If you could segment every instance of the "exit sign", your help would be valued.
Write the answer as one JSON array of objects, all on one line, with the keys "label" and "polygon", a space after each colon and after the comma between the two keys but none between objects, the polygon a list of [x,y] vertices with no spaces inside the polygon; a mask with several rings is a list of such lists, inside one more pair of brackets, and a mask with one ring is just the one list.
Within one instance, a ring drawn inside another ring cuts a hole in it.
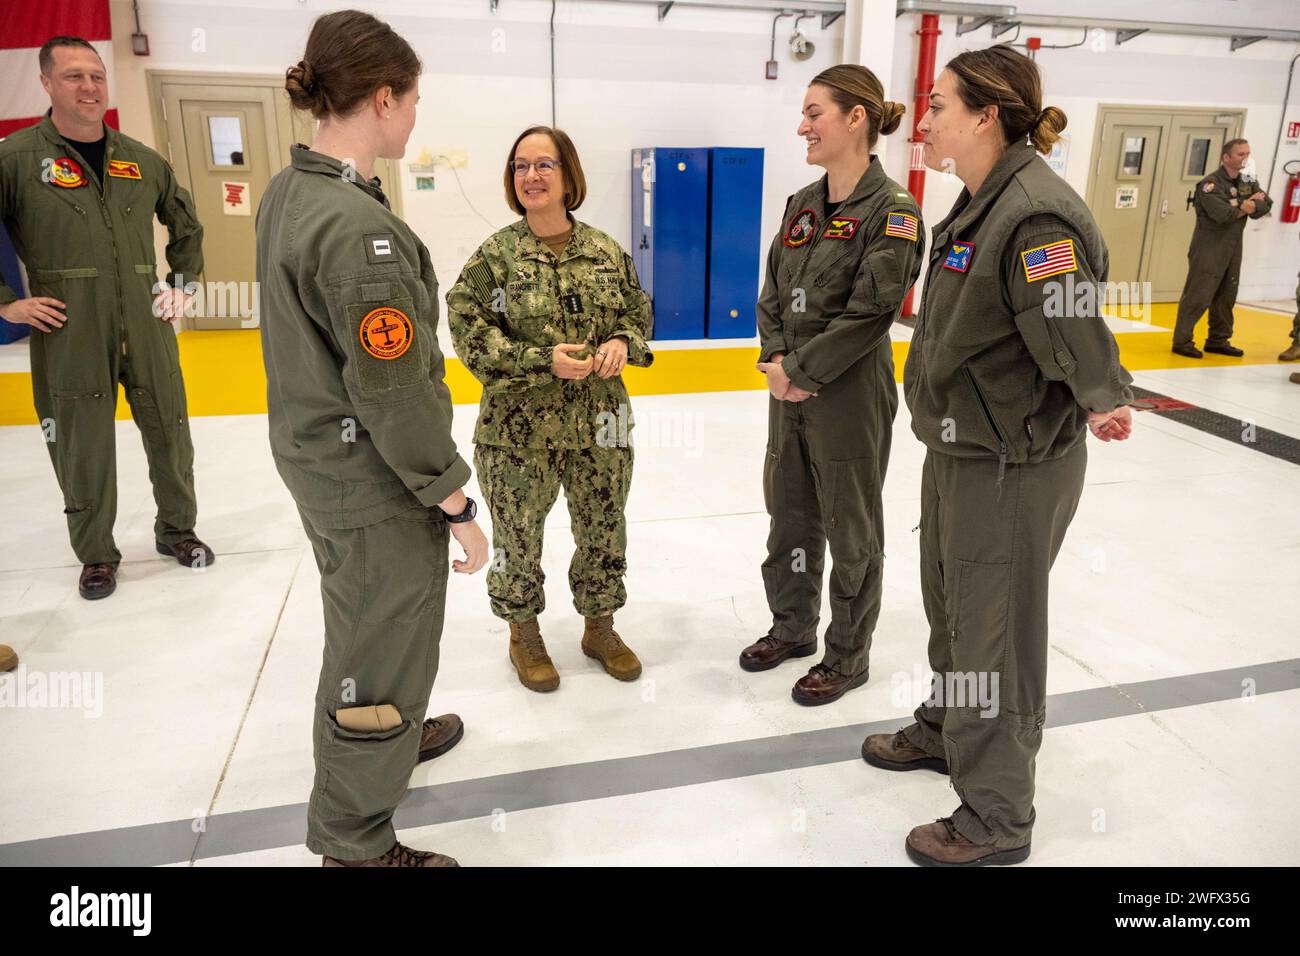
[{"label": "exit sign", "polygon": [[1300,136],[1300,122],[1289,122],[1288,127],[1287,138],[1294,139]]}]

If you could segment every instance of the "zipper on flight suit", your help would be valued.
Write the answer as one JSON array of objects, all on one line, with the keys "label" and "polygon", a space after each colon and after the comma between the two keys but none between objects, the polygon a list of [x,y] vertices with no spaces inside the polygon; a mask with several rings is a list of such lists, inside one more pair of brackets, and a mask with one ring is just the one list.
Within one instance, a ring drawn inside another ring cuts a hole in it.
[{"label": "zipper on flight suit", "polygon": [[1007,444],[1003,433],[993,416],[992,412],[983,392],[968,365],[962,368],[971,384],[988,423],[999,443],[999,467],[997,481],[997,496],[1000,501],[1003,479],[1008,456]]},{"label": "zipper on flight suit", "polygon": [[125,317],[122,312],[123,296],[116,238],[112,235],[114,231],[110,213],[107,208],[106,199],[108,173],[112,152],[111,141],[105,143],[105,157],[100,188],[100,199],[101,211],[110,234],[110,242],[114,263],[114,280],[117,291],[117,304],[121,341],[121,354],[124,360],[128,352]]}]

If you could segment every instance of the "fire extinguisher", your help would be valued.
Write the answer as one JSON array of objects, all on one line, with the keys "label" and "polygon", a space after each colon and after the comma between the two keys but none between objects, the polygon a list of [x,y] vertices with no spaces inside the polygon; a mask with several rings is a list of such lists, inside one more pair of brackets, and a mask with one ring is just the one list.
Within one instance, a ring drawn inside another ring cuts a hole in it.
[{"label": "fire extinguisher", "polygon": [[1285,223],[1294,223],[1300,220],[1300,160],[1293,160],[1286,163],[1283,168],[1283,172],[1288,175],[1285,187],[1283,207],[1280,220]]}]

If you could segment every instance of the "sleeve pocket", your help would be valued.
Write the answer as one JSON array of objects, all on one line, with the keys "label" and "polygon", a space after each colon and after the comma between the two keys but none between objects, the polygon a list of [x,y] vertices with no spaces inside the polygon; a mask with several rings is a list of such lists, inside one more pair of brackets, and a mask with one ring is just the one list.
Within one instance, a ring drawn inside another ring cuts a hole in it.
[{"label": "sleeve pocket", "polygon": [[1046,379],[1054,381],[1063,381],[1073,373],[1077,363],[1074,356],[1064,344],[1053,324],[1045,315],[1040,305],[1016,314],[1014,320],[1026,347]]},{"label": "sleeve pocket", "polygon": [[355,360],[359,385],[366,392],[386,391],[427,381],[427,360],[431,343],[423,340],[433,332],[419,324],[414,313],[414,301],[404,295],[381,302],[374,301],[352,302],[347,307],[350,348]]},{"label": "sleeve pocket", "polygon": [[871,255],[868,259],[869,270],[873,280],[875,304],[883,311],[896,309],[901,304],[903,296],[903,288],[898,260],[895,250],[888,249]]}]

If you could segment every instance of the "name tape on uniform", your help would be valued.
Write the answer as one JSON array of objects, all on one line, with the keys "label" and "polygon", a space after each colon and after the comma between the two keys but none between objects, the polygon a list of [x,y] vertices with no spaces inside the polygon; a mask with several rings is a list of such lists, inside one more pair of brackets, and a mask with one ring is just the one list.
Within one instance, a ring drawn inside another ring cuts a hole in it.
[{"label": "name tape on uniform", "polygon": [[116,160],[109,160],[107,164],[107,175],[111,177],[141,180],[142,178],[138,163],[130,161]]},{"label": "name tape on uniform", "polygon": [[963,273],[967,272],[973,255],[973,242],[967,241],[953,241],[943,264],[944,268]]},{"label": "name tape on uniform", "polygon": [[1072,239],[1064,239],[1027,250],[1021,253],[1022,262],[1028,282],[1035,282],[1050,276],[1074,271],[1078,268]]},{"label": "name tape on uniform", "polygon": [[915,241],[918,236],[918,228],[919,224],[917,218],[903,213],[890,213],[887,217],[884,235]]},{"label": "name tape on uniform", "polygon": [[376,358],[390,360],[398,358],[408,350],[413,339],[413,326],[408,316],[400,310],[389,307],[379,307],[367,313],[360,323],[360,340],[367,353]]},{"label": "name tape on uniform", "polygon": [[827,228],[823,234],[823,238],[838,239],[852,239],[862,220],[853,218],[835,217],[829,220]]}]

